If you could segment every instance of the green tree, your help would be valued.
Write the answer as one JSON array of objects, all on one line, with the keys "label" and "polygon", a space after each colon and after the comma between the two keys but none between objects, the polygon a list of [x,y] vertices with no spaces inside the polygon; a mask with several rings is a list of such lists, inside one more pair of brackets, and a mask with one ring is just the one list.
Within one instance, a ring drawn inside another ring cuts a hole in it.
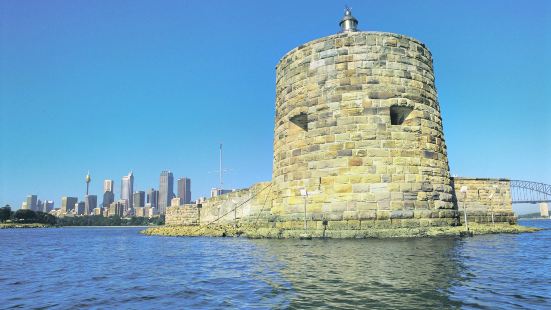
[{"label": "green tree", "polygon": [[[67,217],[56,218],[55,224],[62,226],[131,226],[137,226],[160,225],[164,225],[164,215],[152,218],[142,217],[121,218],[117,216],[106,217],[98,215],[93,215],[89,216]],[[45,223],[50,219],[45,216],[37,213],[37,217],[39,221]],[[46,223],[50,225],[50,222]]]},{"label": "green tree", "polygon": [[137,226],[143,226],[148,225],[148,218],[142,217],[132,217],[129,222],[128,225]]},{"label": "green tree", "polygon": [[27,209],[20,209],[16,211],[14,215],[14,219],[17,221],[27,223],[33,223],[36,219],[36,214],[34,211]]},{"label": "green tree", "polygon": [[56,217],[50,214],[38,211],[36,211],[35,220],[36,223],[40,223],[50,225],[55,225],[56,223]]},{"label": "green tree", "polygon": [[110,226],[118,226],[122,225],[122,220],[119,216],[115,215],[115,216],[110,217]]},{"label": "green tree", "polygon": [[163,214],[158,217],[152,219],[151,224],[156,225],[164,225],[165,223],[165,215]]},{"label": "green tree", "polygon": [[6,205],[5,207],[1,208],[0,209],[0,222],[4,222],[11,218],[12,213],[10,205]]}]

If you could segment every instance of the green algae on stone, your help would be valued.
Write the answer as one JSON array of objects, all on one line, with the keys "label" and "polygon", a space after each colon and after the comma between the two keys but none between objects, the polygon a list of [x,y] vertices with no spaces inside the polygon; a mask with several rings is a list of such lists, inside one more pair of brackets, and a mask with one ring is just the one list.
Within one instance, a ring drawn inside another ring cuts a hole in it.
[{"label": "green algae on stone", "polygon": [[[415,237],[460,236],[466,231],[465,226],[445,227],[427,227],[405,228],[373,228],[352,230],[348,229],[334,230],[312,229],[308,230],[300,229],[270,228],[263,227],[245,226],[236,227],[232,225],[214,225],[212,226],[165,226],[148,228],[140,232],[146,235],[173,236],[198,236],[221,237],[237,237],[241,236],[253,239],[265,238],[280,239],[298,239],[306,235],[316,238],[350,239],[359,238],[392,238]],[[469,226],[469,230],[474,235],[502,233],[517,233],[534,232],[541,229],[517,225],[501,224],[478,224],[474,223]]]}]

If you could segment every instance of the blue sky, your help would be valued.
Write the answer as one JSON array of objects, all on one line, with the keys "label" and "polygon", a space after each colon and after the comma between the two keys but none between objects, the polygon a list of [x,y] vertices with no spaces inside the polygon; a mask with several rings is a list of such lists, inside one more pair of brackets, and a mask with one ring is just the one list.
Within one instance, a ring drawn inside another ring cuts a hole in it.
[{"label": "blue sky", "polygon": [[54,199],[58,208],[63,195],[84,196],[84,176],[89,169],[92,176],[91,191],[101,195],[103,178],[114,179],[118,197],[121,177],[133,169],[136,191],[158,186],[160,170],[170,169],[176,177],[186,176],[192,178],[192,197],[206,195],[217,183],[218,157],[218,143],[224,143],[225,165],[230,171],[225,178],[227,188],[240,188],[271,178],[275,83],[275,65],[286,52],[305,42],[338,32],[344,4],[351,6],[362,30],[394,32],[409,35],[425,43],[432,52],[451,170],[452,174],[463,176],[504,177],[551,183],[551,2],[547,1],[302,1],[0,1],[0,206],[9,203],[17,208],[28,193],[37,193],[41,199]]}]

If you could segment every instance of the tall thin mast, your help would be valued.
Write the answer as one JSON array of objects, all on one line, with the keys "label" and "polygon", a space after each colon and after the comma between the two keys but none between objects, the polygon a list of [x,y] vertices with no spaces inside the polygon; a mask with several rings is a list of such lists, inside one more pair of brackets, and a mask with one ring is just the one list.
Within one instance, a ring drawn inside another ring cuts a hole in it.
[{"label": "tall thin mast", "polygon": [[219,160],[219,173],[220,189],[223,189],[223,180],[222,159],[222,144],[220,144],[220,148],[219,153],[220,153]]}]

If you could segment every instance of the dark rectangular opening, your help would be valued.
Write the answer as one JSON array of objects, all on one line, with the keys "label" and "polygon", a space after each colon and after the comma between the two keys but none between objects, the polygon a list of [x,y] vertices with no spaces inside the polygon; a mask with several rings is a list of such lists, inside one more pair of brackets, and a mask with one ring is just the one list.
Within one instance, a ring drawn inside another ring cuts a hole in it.
[{"label": "dark rectangular opening", "polygon": [[307,114],[303,112],[290,118],[290,122],[301,128],[302,130],[307,131],[308,131],[308,118]]},{"label": "dark rectangular opening", "polygon": [[390,112],[391,124],[394,125],[402,125],[411,112],[412,112],[413,108],[405,106],[391,106],[390,108]]}]

